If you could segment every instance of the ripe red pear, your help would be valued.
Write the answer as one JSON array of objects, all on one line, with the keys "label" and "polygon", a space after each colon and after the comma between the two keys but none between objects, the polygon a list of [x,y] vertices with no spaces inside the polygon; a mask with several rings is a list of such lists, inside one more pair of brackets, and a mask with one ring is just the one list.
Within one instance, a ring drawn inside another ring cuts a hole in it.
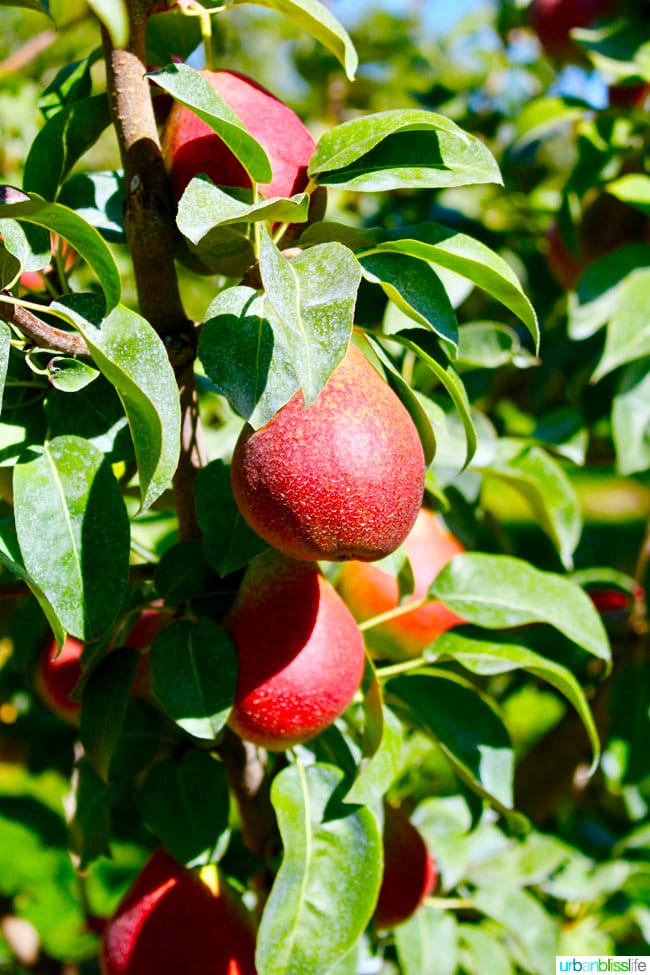
[{"label": "ripe red pear", "polygon": [[246,572],[238,594],[224,624],[236,648],[239,665],[237,688],[229,723],[240,737],[271,750],[282,750],[310,739],[332,724],[348,707],[361,682],[365,663],[363,639],[354,619],[335,590],[314,564],[289,558],[271,549],[252,560]]},{"label": "ripe red pear", "polygon": [[383,877],[373,918],[375,927],[380,930],[392,928],[410,918],[435,888],[437,881],[437,869],[435,861],[429,852],[422,836],[418,830],[402,812],[385,803],[384,808],[384,831],[383,835],[384,867]]},{"label": "ripe red pear", "polygon": [[530,23],[548,57],[559,62],[572,61],[580,58],[580,52],[570,35],[571,30],[580,27],[588,27],[599,18],[609,13],[613,5],[612,0],[532,0],[529,10]]},{"label": "ripe red pear", "polygon": [[258,432],[246,425],[236,443],[231,470],[233,492],[242,516],[262,538],[289,556],[307,560],[377,560],[395,550],[407,536],[416,519],[424,489],[425,459],[417,430],[406,408],[353,343],[315,401],[306,409],[301,390]]},{"label": "ripe red pear", "polygon": [[72,694],[82,674],[81,657],[85,644],[73,636],[67,635],[59,654],[56,638],[52,636],[48,639],[40,655],[35,676],[35,687],[43,701],[52,711],[69,724],[78,725],[80,717],[80,702],[72,699]]},{"label": "ripe red pear", "polygon": [[[237,72],[202,70],[201,74],[223,98],[265,150],[274,175],[270,183],[257,185],[258,192],[264,198],[278,196],[287,197],[303,191],[309,182],[307,167],[315,149],[315,142],[300,118],[286,105],[253,80]],[[162,143],[163,155],[171,177],[174,200],[178,201],[190,179],[204,172],[218,186],[246,188],[251,186],[249,176],[232,152],[212,129],[187,107],[177,103],[171,109],[164,127]]]},{"label": "ripe red pear", "polygon": [[[440,601],[430,601],[366,631],[366,641],[369,647],[380,655],[392,660],[400,660],[417,657],[441,633],[463,621]],[[405,602],[405,606],[424,597],[436,576],[451,559],[464,551],[463,547],[434,514],[422,507],[418,515],[415,524],[405,541],[405,549],[412,567],[414,582],[413,595]],[[397,579],[378,565],[351,560],[342,567],[337,584],[339,592],[357,620],[364,621],[398,608],[399,594]]]},{"label": "ripe red pear", "polygon": [[102,975],[232,975],[254,975],[255,932],[252,923],[237,896],[220,877],[217,891],[211,889],[197,876],[182,866],[162,848],[154,853],[120,903],[114,915],[107,921],[102,934],[100,961]]}]

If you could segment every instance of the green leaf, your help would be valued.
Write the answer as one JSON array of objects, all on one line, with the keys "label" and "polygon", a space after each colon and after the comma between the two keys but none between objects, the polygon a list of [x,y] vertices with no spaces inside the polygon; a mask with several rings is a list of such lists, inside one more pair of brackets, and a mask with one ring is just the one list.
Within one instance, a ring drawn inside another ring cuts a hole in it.
[{"label": "green leaf", "polygon": [[196,738],[213,741],[225,726],[234,698],[237,674],[237,658],[234,647],[223,629],[207,618],[202,618],[193,623],[187,620],[177,621],[164,628],[156,637],[149,652],[153,678],[153,688],[157,699],[173,720],[186,732]]},{"label": "green leaf", "polygon": [[538,363],[534,356],[523,347],[516,331],[502,323],[489,321],[474,321],[460,326],[458,336],[458,349],[457,356],[459,363],[486,368],[494,368],[511,363],[520,368],[527,368]]},{"label": "green leaf", "polygon": [[612,419],[613,437],[616,448],[617,468],[622,475],[629,475],[650,469],[650,368],[646,360],[631,364],[624,372],[613,400]]},{"label": "green leaf", "polygon": [[482,635],[468,634],[462,628],[442,633],[435,643],[435,653],[438,658],[451,657],[472,673],[487,676],[504,673],[517,669],[524,669],[550,684],[565,696],[579,714],[589,738],[594,756],[591,771],[595,770],[600,754],[600,745],[597,728],[584,693],[579,683],[569,669],[531,650],[522,643],[496,641]]},{"label": "green leaf", "polygon": [[128,517],[116,478],[100,450],[80,437],[68,436],[56,438],[45,444],[40,455],[19,463],[14,470],[14,501],[17,533],[25,568],[45,594],[67,631],[84,640],[99,636],[114,621],[120,609],[127,585],[130,541]]},{"label": "green leaf", "polygon": [[92,80],[91,69],[101,55],[101,48],[97,47],[87,58],[68,64],[58,70],[52,80],[40,96],[38,104],[42,114],[48,119],[69,105],[91,95],[92,87]]},{"label": "green leaf", "polygon": [[490,629],[514,627],[539,622],[549,624],[590,653],[603,660],[610,661],[610,648],[603,624],[589,597],[572,581],[556,574],[540,571],[525,561],[507,556],[475,554],[462,554],[454,558],[439,574],[430,589],[430,597],[440,599],[466,621]]},{"label": "green leaf", "polygon": [[23,185],[26,192],[37,194],[47,200],[54,200],[60,187],[75,164],[94,144],[111,122],[109,103],[105,93],[76,101],[53,115],[37,133],[25,162]]},{"label": "green leaf", "polygon": [[499,932],[486,929],[475,924],[459,924],[457,929],[460,948],[460,958],[462,965],[462,970],[470,975],[513,975],[512,959],[504,944]]},{"label": "green leaf", "polygon": [[636,207],[650,216],[650,176],[638,173],[629,173],[606,185],[607,192],[624,202]]},{"label": "green leaf", "polygon": [[66,296],[52,306],[53,310],[77,329],[87,342],[97,367],[116,389],[127,416],[133,440],[139,472],[141,503],[143,509],[151,505],[169,486],[177,465],[180,449],[180,408],[177,384],[163,343],[146,320],[121,304],[104,317],[102,303],[91,295],[78,294]]},{"label": "green leaf", "polygon": [[502,464],[490,464],[481,468],[484,474],[506,483],[521,495],[529,505],[538,524],[552,540],[565,567],[570,570],[573,564],[572,557],[579,541],[582,527],[581,508],[577,494],[562,467],[542,448],[533,447]]},{"label": "green leaf", "polygon": [[129,37],[129,19],[125,0],[87,0],[89,6],[105,28],[110,36],[113,47],[122,48],[126,47]]},{"label": "green leaf", "polygon": [[167,759],[153,765],[136,793],[136,802],[146,822],[165,847],[179,862],[187,864],[206,863],[210,861],[222,835],[228,826],[229,804],[228,783],[223,765],[208,753],[192,748],[179,757]]},{"label": "green leaf", "polygon": [[474,686],[452,674],[439,671],[431,671],[400,676],[388,680],[386,687],[387,697],[406,706],[408,714],[419,728],[433,737],[459,777],[482,796],[489,799],[502,811],[513,809],[512,791],[514,766],[513,749],[505,727],[495,711]]},{"label": "green leaf", "polygon": [[589,266],[579,281],[577,292],[569,296],[569,337],[575,340],[586,338],[592,335],[607,323],[618,312],[625,294],[628,276],[637,270],[650,267],[650,246],[646,244],[628,244],[599,259]]},{"label": "green leaf", "polygon": [[424,908],[415,912],[410,919],[396,927],[394,934],[401,972],[405,975],[454,975],[457,969],[458,959],[458,944],[457,923],[453,914]]},{"label": "green leaf", "polygon": [[126,236],[124,226],[124,210],[125,196],[124,177],[121,172],[99,171],[93,172],[74,173],[63,185],[59,194],[58,201],[74,210],[80,216],[99,231],[106,240],[117,243],[126,243]]},{"label": "green leaf", "polygon": [[49,4],[49,0],[2,0],[2,6],[9,6],[30,9],[50,16]]},{"label": "green leaf", "polygon": [[369,281],[380,284],[391,301],[410,318],[426,329],[433,331],[456,348],[458,340],[458,330],[456,316],[443,284],[431,267],[414,258],[401,254],[378,253],[361,258],[360,262],[364,277]]},{"label": "green leaf", "polygon": [[205,555],[209,563],[222,577],[247,565],[253,557],[268,547],[241,516],[232,491],[229,467],[219,460],[211,462],[199,471],[195,486],[197,517],[201,528]]},{"label": "green leaf", "polygon": [[502,182],[499,169],[490,151],[482,141],[464,131],[449,119],[428,111],[417,109],[396,109],[354,118],[324,133],[320,138],[309,166],[309,176],[321,185],[332,185],[357,191],[377,192],[405,188],[445,187]]},{"label": "green leaf", "polygon": [[358,58],[353,44],[345,29],[323,4],[315,0],[234,0],[232,6],[239,6],[253,2],[257,5],[268,8],[286,16],[299,28],[317,40],[338,59],[344,68],[349,81],[353,81],[358,64]]},{"label": "green leaf", "polygon": [[71,849],[79,856],[82,869],[98,857],[109,853],[109,844],[111,837],[111,808],[117,798],[114,786],[106,783],[95,771],[87,758],[82,758],[77,767],[78,775],[76,793],[76,802],[74,816],[70,824]]},{"label": "green leaf", "polygon": [[273,327],[266,298],[249,287],[240,286],[226,289],[217,296],[208,308],[199,341],[198,353],[207,375],[221,393],[227,397],[234,409],[256,429],[266,424],[300,387],[281,330]]},{"label": "green leaf", "polygon": [[[52,257],[50,236],[43,228],[28,224],[24,226],[14,220],[2,219],[0,223],[0,234],[2,238],[3,270],[3,286],[9,286],[18,276],[19,272],[26,270],[40,270],[50,263]],[[12,256],[7,257],[3,251]]]},{"label": "green leaf", "polygon": [[171,94],[174,99],[189,108],[200,118],[215,131],[236,157],[254,182],[267,183],[272,179],[271,165],[264,150],[249,132],[236,114],[205,78],[187,64],[180,63],[171,65],[149,75],[152,81]]},{"label": "green leaf", "polygon": [[537,975],[547,975],[552,969],[558,949],[559,923],[546,912],[539,901],[529,892],[504,885],[494,888],[478,889],[473,895],[473,903],[479,911],[503,925],[522,953],[526,970]]},{"label": "green leaf", "polygon": [[513,151],[521,151],[529,145],[547,137],[557,128],[583,120],[584,116],[584,109],[582,105],[574,105],[559,97],[544,97],[533,100],[524,106],[517,118],[512,120],[515,127],[515,136],[512,147]]},{"label": "green leaf", "polygon": [[2,405],[5,383],[7,376],[11,348],[12,332],[9,326],[4,322],[0,322],[0,414],[2,410]]},{"label": "green leaf", "polygon": [[67,240],[89,266],[96,276],[103,290],[108,310],[112,310],[119,301],[121,290],[121,281],[119,272],[111,253],[98,231],[92,227],[76,213],[63,205],[38,199],[31,199],[27,202],[8,204],[0,204],[0,218],[7,217],[44,227]]},{"label": "green leaf", "polygon": [[[212,571],[204,552],[202,539],[194,538],[180,541],[165,550],[156,567],[154,577],[155,590],[168,606],[177,606],[202,594],[210,591],[210,583],[214,581]],[[216,501],[217,510],[220,510],[220,503]],[[199,478],[203,472],[204,468],[199,473]]]},{"label": "green leaf", "polygon": [[650,355],[650,269],[640,269],[631,273],[621,286],[616,310],[610,319],[603,354],[592,376],[592,382],[596,382],[622,364]]},{"label": "green leaf", "polygon": [[387,381],[408,411],[417,429],[423,449],[426,465],[430,464],[436,454],[436,439],[434,429],[422,399],[394,366],[377,340],[370,339],[373,350],[384,368]]},{"label": "green leaf", "polygon": [[309,197],[305,192],[288,199],[274,197],[255,203],[243,202],[216,186],[205,178],[197,177],[190,181],[179,202],[176,222],[181,233],[196,246],[210,247],[210,235],[216,228],[235,224],[270,221],[283,222],[304,222],[308,219]]},{"label": "green leaf", "polygon": [[95,771],[103,781],[108,781],[111,774],[111,767],[118,745],[119,738],[125,722],[131,690],[140,659],[139,651],[124,647],[115,652],[109,653],[92,673],[83,688],[80,730],[80,737],[87,757]]},{"label": "green leaf", "polygon": [[0,565],[26,584],[38,603],[57,641],[58,647],[62,646],[65,638],[66,632],[54,607],[38,584],[26,570],[22,563],[18,543],[13,526],[5,521],[0,521]]},{"label": "green leaf", "polygon": [[378,894],[382,867],[382,844],[376,818],[368,808],[341,804],[338,798],[345,781],[343,772],[334,766],[317,764],[306,768],[297,765],[284,769],[272,782],[271,799],[277,814],[284,851],[282,862],[263,912],[257,939],[256,965],[260,975],[321,975],[342,959],[356,942],[370,920]]},{"label": "green leaf", "polygon": [[48,362],[48,379],[55,388],[67,392],[76,392],[88,386],[100,373],[81,360],[59,356],[55,356]]},{"label": "green leaf", "polygon": [[362,687],[364,714],[364,726],[362,744],[362,758],[356,778],[345,797],[345,802],[363,805],[370,805],[379,801],[395,778],[399,768],[403,736],[401,723],[392,712],[384,707],[382,689],[371,661],[367,659]]},{"label": "green leaf", "polygon": [[260,270],[268,303],[274,314],[270,316],[274,331],[281,335],[308,406],[313,402],[334,369],[344,357],[350,341],[357,293],[361,278],[361,269],[351,250],[338,243],[317,245],[289,260],[280,253],[267,232],[263,228],[260,258]]},{"label": "green leaf", "polygon": [[[462,233],[432,222],[428,222],[383,232],[376,239],[376,244],[372,251],[406,254],[448,269],[468,279],[513,312],[525,325],[533,338],[537,349],[539,342],[539,330],[536,314],[516,275],[506,261],[483,243]],[[360,259],[366,255],[361,253]]]}]

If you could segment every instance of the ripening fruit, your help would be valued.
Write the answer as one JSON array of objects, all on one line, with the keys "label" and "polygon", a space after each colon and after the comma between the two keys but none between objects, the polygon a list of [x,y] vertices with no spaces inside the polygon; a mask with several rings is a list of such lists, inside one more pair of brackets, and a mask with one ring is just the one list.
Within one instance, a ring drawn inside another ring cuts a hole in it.
[{"label": "ripening fruit", "polygon": [[346,559],[377,560],[394,551],[410,532],[421,503],[424,489],[425,459],[417,430],[405,407],[353,343],[313,404],[306,408],[301,390],[258,432],[245,425],[236,445],[231,468],[232,486],[239,510],[253,529],[266,541],[288,555],[299,559],[340,561]]},{"label": "ripening fruit", "polygon": [[231,610],[224,623],[237,651],[239,670],[235,700],[229,723],[239,736],[270,750],[281,750],[306,741],[325,729],[348,707],[361,682],[365,661],[363,639],[355,621],[340,597],[314,564],[291,559],[274,550],[268,550],[250,562]]},{"label": "ripening fruit", "polygon": [[[367,630],[366,641],[370,649],[392,661],[416,657],[443,632],[463,621],[440,601],[429,602]],[[415,524],[405,541],[405,549],[412,567],[414,582],[413,595],[405,602],[405,606],[425,596],[431,584],[440,571],[454,556],[463,553],[463,547],[434,514],[422,507],[418,515]],[[337,584],[339,592],[357,620],[363,621],[396,609],[399,603],[399,592],[396,577],[377,565],[350,560],[341,569]]]},{"label": "ripening fruit", "polygon": [[392,928],[410,918],[426,898],[432,894],[437,882],[437,869],[435,861],[429,852],[421,834],[404,814],[388,804],[384,804],[384,831],[383,836],[384,868],[383,877],[373,918],[375,927],[380,930]]},{"label": "ripening fruit", "polygon": [[102,975],[254,975],[255,934],[252,921],[236,895],[220,877],[215,891],[197,876],[179,864],[162,848],[154,853],[120,903],[114,915],[107,921],[102,934],[100,961]]},{"label": "ripening fruit", "polygon": [[[315,149],[314,140],[301,120],[289,107],[251,79],[231,71],[212,71],[202,70],[201,74],[223,98],[265,150],[274,176],[269,184],[258,184],[258,192],[264,198],[278,196],[287,197],[303,191],[308,183],[307,167]],[[162,142],[163,155],[171,177],[173,195],[176,203],[192,178],[204,172],[217,186],[247,188],[251,185],[248,175],[231,151],[213,130],[187,107],[177,103],[171,109],[164,127]]]},{"label": "ripening fruit", "polygon": [[570,35],[572,28],[587,27],[599,18],[607,14],[612,6],[612,0],[532,0],[529,10],[530,23],[548,57],[559,62],[570,61],[580,57],[580,52]]},{"label": "ripening fruit", "polygon": [[43,701],[52,711],[69,724],[79,724],[81,702],[73,700],[71,696],[82,674],[81,657],[84,647],[83,642],[69,635],[65,638],[61,651],[57,657],[58,648],[57,641],[53,636],[48,639],[40,656],[35,676],[35,687]]}]

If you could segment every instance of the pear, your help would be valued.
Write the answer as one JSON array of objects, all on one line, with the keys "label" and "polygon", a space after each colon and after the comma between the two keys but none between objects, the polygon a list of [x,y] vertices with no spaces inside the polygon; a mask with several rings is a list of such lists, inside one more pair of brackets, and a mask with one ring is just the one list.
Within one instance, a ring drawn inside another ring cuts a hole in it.
[{"label": "pear", "polygon": [[384,871],[373,919],[375,927],[379,930],[390,929],[410,918],[426,898],[432,894],[437,882],[437,866],[419,831],[403,812],[385,802],[383,841]]},{"label": "pear", "polygon": [[406,408],[353,343],[314,402],[306,409],[301,390],[263,427],[256,431],[246,424],[236,444],[231,469],[233,493],[242,516],[264,540],[291,557],[312,561],[358,559],[364,561],[378,560],[395,550],[404,540],[414,524],[424,493],[425,459],[417,430]]},{"label": "pear", "polygon": [[270,750],[282,750],[308,740],[329,726],[347,708],[359,686],[364,672],[365,656],[362,636],[351,614],[335,590],[314,564],[289,558],[270,548],[251,561],[224,625],[235,645],[239,664],[237,688],[229,724],[240,737]]},{"label": "pear", "polygon": [[220,876],[214,888],[180,864],[165,849],[155,851],[104,927],[101,944],[100,963],[102,975],[237,975],[254,975],[255,934],[252,921],[235,893]]}]

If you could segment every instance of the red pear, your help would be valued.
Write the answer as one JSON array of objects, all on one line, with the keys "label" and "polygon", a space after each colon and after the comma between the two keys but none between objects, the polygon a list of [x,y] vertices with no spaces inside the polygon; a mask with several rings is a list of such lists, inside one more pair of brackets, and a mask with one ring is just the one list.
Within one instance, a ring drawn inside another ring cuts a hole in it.
[{"label": "red pear", "polygon": [[580,52],[570,35],[571,30],[580,27],[587,27],[600,17],[608,13],[613,5],[612,0],[532,0],[529,10],[530,22],[533,29],[536,33],[545,52],[549,58],[561,62],[580,59]]},{"label": "red pear", "polygon": [[82,674],[81,657],[85,643],[69,635],[65,639],[59,654],[56,639],[52,636],[47,640],[40,657],[35,677],[35,686],[40,696],[52,711],[69,724],[79,724],[80,703],[72,699],[71,696]]},{"label": "red pear", "polygon": [[351,614],[332,586],[314,564],[291,559],[274,550],[268,550],[250,563],[225,625],[237,651],[239,671],[234,705],[229,724],[241,737],[270,750],[282,750],[310,739],[329,726],[349,705],[361,682],[365,662],[363,638]]},{"label": "red pear", "polygon": [[154,853],[120,903],[114,915],[107,921],[102,934],[100,961],[102,975],[232,975],[255,975],[254,957],[255,937],[253,925],[237,896],[220,877],[217,890],[212,890],[197,876],[179,864],[162,848]]},{"label": "red pear", "polygon": [[[271,182],[258,185],[257,190],[264,199],[277,196],[288,197],[303,191],[309,182],[307,167],[315,148],[314,140],[298,116],[285,104],[248,77],[231,71],[212,71],[202,70],[201,74],[223,98],[265,150],[271,164],[273,175]],[[242,188],[251,187],[250,178],[238,160],[217,134],[186,106],[176,103],[171,109],[163,130],[163,153],[171,178],[174,198],[177,202],[192,178],[204,172],[218,186]]]},{"label": "red pear", "polygon": [[234,495],[243,517],[263,539],[291,557],[308,560],[377,560],[395,550],[406,537],[414,523],[423,497],[425,461],[417,429],[405,407],[353,343],[313,404],[305,408],[302,392],[298,392],[260,431],[246,425],[235,447],[231,470]]},{"label": "red pear", "polygon": [[[395,660],[417,657],[441,633],[463,621],[440,601],[430,601],[370,629],[365,633],[368,646],[382,656]],[[405,549],[412,567],[414,582],[413,596],[405,602],[405,606],[424,597],[436,576],[451,559],[464,551],[463,547],[434,514],[423,508],[419,512],[414,526],[405,542]],[[396,609],[399,603],[398,583],[395,577],[375,564],[351,561],[342,566],[338,582],[338,590],[357,620],[363,621]]]},{"label": "red pear", "polygon": [[410,918],[426,898],[432,894],[437,882],[437,869],[435,861],[429,852],[421,834],[404,814],[390,805],[384,804],[384,831],[383,835],[384,867],[383,877],[373,918],[376,929],[390,929]]}]

